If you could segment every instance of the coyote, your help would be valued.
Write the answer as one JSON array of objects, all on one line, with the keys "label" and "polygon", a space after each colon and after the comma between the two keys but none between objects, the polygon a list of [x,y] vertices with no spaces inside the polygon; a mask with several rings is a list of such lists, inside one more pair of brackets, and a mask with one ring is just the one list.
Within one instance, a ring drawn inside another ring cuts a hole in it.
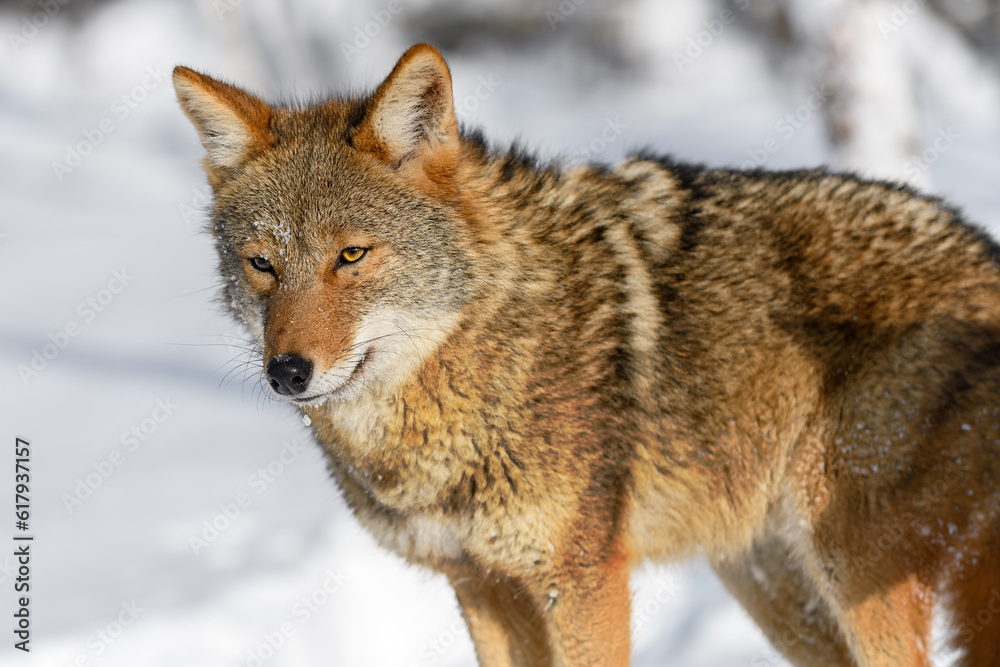
[{"label": "coyote", "polygon": [[177,96],[208,152],[203,164],[214,195],[211,225],[225,282],[224,301],[257,341],[269,389],[307,414],[337,483],[359,521],[389,550],[448,576],[483,666],[624,667],[630,656],[630,569],[645,559],[663,562],[703,554],[778,650],[796,665],[928,666],[936,649],[946,649],[967,666],[1000,665],[1000,247],[945,205],[900,186],[818,171],[784,172],[713,170],[641,152],[614,166],[541,164],[519,148],[499,149],[457,123],[449,69],[437,49],[423,44],[410,48],[371,96],[338,98],[308,107],[272,106],[240,89],[180,66],[173,73]]}]

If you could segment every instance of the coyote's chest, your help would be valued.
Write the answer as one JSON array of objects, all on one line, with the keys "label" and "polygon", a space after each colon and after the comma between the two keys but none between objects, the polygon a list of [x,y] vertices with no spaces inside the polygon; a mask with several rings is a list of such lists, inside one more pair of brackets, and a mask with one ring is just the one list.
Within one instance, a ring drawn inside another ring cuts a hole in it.
[{"label": "coyote's chest", "polygon": [[335,463],[373,502],[386,511],[402,515],[435,507],[441,503],[441,496],[450,484],[453,473],[455,443],[451,437],[440,437],[453,429],[461,429],[460,422],[446,428],[433,428],[400,398],[394,396],[377,399],[359,399],[351,402],[328,404],[319,409],[318,419],[314,418],[317,437]]},{"label": "coyote's chest", "polygon": [[509,434],[492,424],[482,409],[469,413],[431,397],[411,402],[405,397],[368,399],[368,405],[336,404],[312,410],[316,434],[331,460],[331,467],[358,519],[384,546],[415,562],[431,563],[472,553],[485,562],[513,552],[522,554],[526,567],[548,557],[551,545],[534,534],[530,527],[534,514],[523,510],[534,506],[537,487],[520,460],[506,449]]}]

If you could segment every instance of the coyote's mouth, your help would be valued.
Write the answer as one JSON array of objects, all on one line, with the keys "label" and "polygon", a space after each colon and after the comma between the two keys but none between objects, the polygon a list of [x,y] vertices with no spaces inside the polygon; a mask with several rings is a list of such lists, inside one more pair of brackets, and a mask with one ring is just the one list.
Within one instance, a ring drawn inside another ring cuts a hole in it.
[{"label": "coyote's mouth", "polygon": [[[300,406],[317,406],[330,399],[340,400],[350,397],[356,389],[365,366],[371,356],[370,346],[362,355],[346,379],[336,387],[319,391],[310,395],[291,397],[291,402]],[[324,385],[328,383],[322,380],[318,384]]]}]

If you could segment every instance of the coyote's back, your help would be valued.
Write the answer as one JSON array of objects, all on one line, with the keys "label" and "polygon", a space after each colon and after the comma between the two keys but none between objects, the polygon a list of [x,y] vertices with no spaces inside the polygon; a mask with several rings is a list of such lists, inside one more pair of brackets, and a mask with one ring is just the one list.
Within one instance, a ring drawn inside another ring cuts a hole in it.
[{"label": "coyote's back", "polygon": [[335,478],[360,521],[388,548],[450,577],[483,665],[627,665],[629,654],[629,571],[638,562],[706,553],[727,585],[786,656],[798,665],[924,665],[941,637],[971,665],[1000,664],[1000,451],[1000,271],[995,244],[938,203],[897,187],[814,171],[787,173],[714,171],[639,154],[616,168],[541,166],[517,151],[493,152],[478,135],[458,131],[448,69],[435,49],[420,44],[406,53],[383,84],[369,97],[335,100],[307,109],[281,109],[183,67],[174,71],[178,96],[208,150],[205,166],[216,195],[213,219],[228,303],[257,339],[268,384],[310,416]]}]

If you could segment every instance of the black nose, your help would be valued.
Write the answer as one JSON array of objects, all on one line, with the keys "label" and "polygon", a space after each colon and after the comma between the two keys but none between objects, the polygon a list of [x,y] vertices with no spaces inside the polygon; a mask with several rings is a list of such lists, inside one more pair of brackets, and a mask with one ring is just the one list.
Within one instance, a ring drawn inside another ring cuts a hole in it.
[{"label": "black nose", "polygon": [[313,368],[312,362],[298,355],[276,355],[269,363],[267,367],[267,378],[272,389],[278,394],[288,396],[300,394],[304,392],[309,383]]}]

